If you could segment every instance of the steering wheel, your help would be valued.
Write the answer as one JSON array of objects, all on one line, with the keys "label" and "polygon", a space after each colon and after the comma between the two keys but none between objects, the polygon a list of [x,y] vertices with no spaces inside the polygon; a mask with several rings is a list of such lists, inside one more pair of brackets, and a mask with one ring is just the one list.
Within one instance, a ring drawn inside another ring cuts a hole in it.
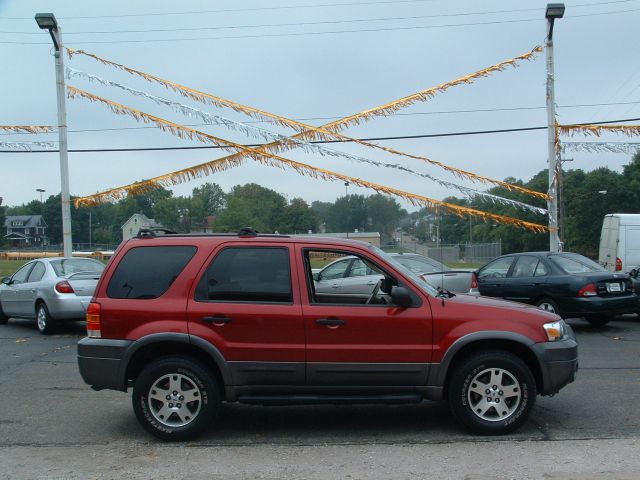
[{"label": "steering wheel", "polygon": [[384,279],[380,279],[375,285],[370,295],[367,299],[365,303],[366,304],[372,304],[378,293],[381,287],[383,280]]}]

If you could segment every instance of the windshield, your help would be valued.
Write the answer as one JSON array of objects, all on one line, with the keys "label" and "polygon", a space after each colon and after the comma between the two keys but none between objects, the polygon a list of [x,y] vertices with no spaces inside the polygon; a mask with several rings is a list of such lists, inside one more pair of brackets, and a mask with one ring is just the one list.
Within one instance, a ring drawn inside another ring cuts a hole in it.
[{"label": "windshield", "polygon": [[410,269],[397,261],[397,257],[386,253],[380,249],[374,246],[370,246],[371,250],[391,264],[413,281],[414,284],[428,294],[432,296],[438,296],[438,291]]},{"label": "windshield", "polygon": [[551,255],[550,260],[566,272],[570,274],[577,273],[585,273],[602,272],[606,271],[604,268],[595,262],[581,255],[576,254],[562,253],[564,254]]},{"label": "windshield", "polygon": [[65,259],[55,260],[50,262],[53,269],[57,276],[65,276],[82,272],[85,273],[94,273],[101,274],[105,267],[105,265],[95,260],[83,258],[74,258],[72,259]]}]

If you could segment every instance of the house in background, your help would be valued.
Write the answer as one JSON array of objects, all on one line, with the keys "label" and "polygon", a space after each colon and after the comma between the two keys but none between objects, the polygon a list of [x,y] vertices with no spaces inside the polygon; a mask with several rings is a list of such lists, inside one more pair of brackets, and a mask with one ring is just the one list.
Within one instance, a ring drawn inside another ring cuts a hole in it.
[{"label": "house in background", "polygon": [[161,224],[156,222],[154,219],[150,219],[141,213],[136,213],[131,216],[122,226],[122,231],[123,241],[127,240],[133,237],[137,236],[140,229],[159,228],[164,228]]},{"label": "house in background", "polygon": [[4,224],[5,230],[4,238],[10,245],[13,248],[40,247],[48,244],[48,239],[46,235],[46,230],[47,226],[42,215],[24,215],[20,216],[6,216]]}]

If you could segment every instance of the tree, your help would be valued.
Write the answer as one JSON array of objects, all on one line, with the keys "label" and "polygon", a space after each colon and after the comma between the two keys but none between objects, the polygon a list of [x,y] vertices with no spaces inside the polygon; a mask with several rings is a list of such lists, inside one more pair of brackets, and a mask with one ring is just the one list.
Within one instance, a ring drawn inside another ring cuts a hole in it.
[{"label": "tree", "polygon": [[217,217],[215,230],[222,232],[235,232],[244,227],[254,227],[258,232],[268,233],[277,230],[282,215],[287,204],[285,197],[274,191],[253,183],[234,187],[227,197],[227,208]]},{"label": "tree", "polygon": [[389,238],[400,224],[401,219],[407,216],[407,213],[394,198],[380,194],[375,194],[366,198],[366,202],[369,224],[368,229],[372,231],[377,231]]},{"label": "tree", "polygon": [[366,198],[362,195],[349,195],[347,196],[338,198],[328,211],[326,218],[326,228],[328,232],[352,232],[356,229],[365,231],[368,224],[368,212]]},{"label": "tree", "polygon": [[299,233],[307,233],[308,231],[317,232],[318,221],[314,212],[302,198],[294,198],[285,208],[280,219],[279,225],[277,229],[280,233],[288,233],[292,234]]},{"label": "tree", "polygon": [[226,194],[218,184],[208,182],[199,187],[194,188],[192,191],[192,199],[194,202],[192,205],[193,211],[203,218],[210,215],[216,215],[222,211],[226,204]]}]

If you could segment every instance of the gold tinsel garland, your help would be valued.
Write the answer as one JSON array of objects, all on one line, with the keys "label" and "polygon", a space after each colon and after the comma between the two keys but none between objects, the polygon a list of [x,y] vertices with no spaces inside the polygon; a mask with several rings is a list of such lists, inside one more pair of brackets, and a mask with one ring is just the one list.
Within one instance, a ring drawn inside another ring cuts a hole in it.
[{"label": "gold tinsel garland", "polygon": [[19,125],[0,125],[0,131],[4,131],[18,133],[28,133],[32,134],[45,133],[53,131],[55,127],[49,126],[41,126]]},{"label": "gold tinsel garland", "polygon": [[213,136],[140,111],[78,89],[68,85],[68,95],[72,98],[79,97],[108,106],[115,113],[129,116],[146,123],[153,123],[163,130],[182,138],[196,139],[203,142],[216,144],[226,149],[238,150],[240,155],[215,160],[119,188],[112,189],[89,196],[77,198],[74,202],[76,207],[94,205],[102,202],[124,198],[128,194],[134,195],[150,191],[157,187],[174,185],[200,177],[241,165],[247,157],[262,164],[282,168],[288,167],[301,175],[324,180],[341,180],[382,193],[402,198],[414,204],[431,208],[442,207],[459,216],[470,215],[539,232],[548,231],[548,227],[530,222],[465,207],[406,192],[291,160]]},{"label": "gold tinsel garland", "polygon": [[[388,153],[426,162],[439,167],[461,178],[501,186],[511,191],[515,191],[546,200],[550,197],[546,194],[447,165],[424,156],[410,154],[388,147],[342,135],[338,130],[379,115],[387,115],[418,101],[425,101],[439,93],[457,85],[473,83],[475,79],[488,76],[492,72],[501,71],[510,66],[515,67],[518,61],[531,59],[543,49],[538,46],[529,52],[451,81],[421,91],[403,98],[318,127],[309,125],[213,95],[202,92],[176,83],[102,58],[94,54],[81,50],[67,49],[69,56],[78,55],[85,55],[101,63],[124,71],[132,75],[138,76],[150,82],[157,83],[195,101],[220,107],[226,107],[255,118],[264,119],[282,126],[287,126],[299,132],[291,138],[309,141],[337,139],[343,141],[356,143],[368,147],[384,151]],[[275,141],[262,146],[258,149],[277,153],[281,153],[293,147],[293,144],[280,141]]]}]

